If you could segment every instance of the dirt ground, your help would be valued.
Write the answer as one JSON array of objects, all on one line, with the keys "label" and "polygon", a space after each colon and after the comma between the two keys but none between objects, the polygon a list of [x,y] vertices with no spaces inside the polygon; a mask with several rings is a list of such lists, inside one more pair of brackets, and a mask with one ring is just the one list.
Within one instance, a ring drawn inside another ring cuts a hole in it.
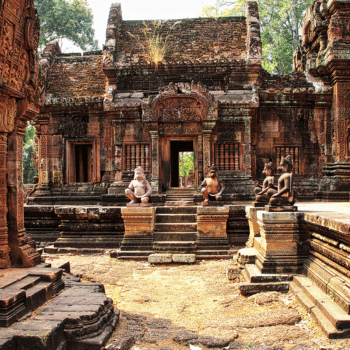
[{"label": "dirt ground", "polygon": [[108,344],[114,344],[116,349],[149,350],[153,349],[166,350],[189,349],[193,350],[220,349],[302,350],[311,349],[350,349],[350,340],[328,340],[310,316],[298,303],[292,293],[282,294],[276,292],[246,297],[239,294],[239,284],[228,280],[226,276],[226,268],[234,265],[232,260],[202,261],[192,265],[151,265],[145,262],[112,260],[107,254],[94,256],[52,255],[45,258],[55,268],[69,260],[71,268],[71,273],[80,277],[85,281],[102,282],[105,286],[106,294],[113,299],[115,307],[121,311],[121,317],[119,323]]}]

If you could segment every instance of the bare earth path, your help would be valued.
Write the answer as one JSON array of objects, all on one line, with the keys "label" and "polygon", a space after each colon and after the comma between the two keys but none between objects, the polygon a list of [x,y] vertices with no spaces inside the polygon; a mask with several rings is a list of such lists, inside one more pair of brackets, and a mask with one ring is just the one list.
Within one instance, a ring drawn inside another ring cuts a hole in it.
[{"label": "bare earth path", "polygon": [[111,260],[108,255],[84,256],[60,255],[58,256],[47,256],[46,262],[51,262],[53,267],[61,266],[65,261],[70,261],[72,273],[79,276],[84,280],[100,282],[105,284],[106,294],[113,299],[115,307],[120,309],[122,317],[109,343],[116,345],[115,349],[132,349],[137,350],[160,349],[166,350],[187,349],[202,350],[209,349],[264,349],[268,350],[287,349],[299,350],[314,349],[350,349],[350,340],[328,340],[314,323],[312,319],[296,301],[292,293],[284,294],[274,293],[256,295],[249,298],[241,296],[238,289],[239,284],[227,280],[225,270],[234,263],[228,260],[220,261],[204,261],[191,265],[169,265],[153,266],[143,262]]}]

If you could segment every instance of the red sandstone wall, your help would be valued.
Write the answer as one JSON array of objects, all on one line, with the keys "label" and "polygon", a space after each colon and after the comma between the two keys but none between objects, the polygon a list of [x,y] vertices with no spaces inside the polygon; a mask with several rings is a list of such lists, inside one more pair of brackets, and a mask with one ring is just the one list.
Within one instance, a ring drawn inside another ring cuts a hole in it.
[{"label": "red sandstone wall", "polygon": [[50,70],[48,91],[47,90],[46,97],[60,98],[91,97],[100,96],[104,94],[107,80],[102,69],[102,55],[92,55],[90,56],[86,55],[82,56],[76,54],[68,56],[62,55],[58,56],[55,61]]},{"label": "red sandstone wall", "polygon": [[[241,59],[246,59],[246,44],[247,34],[246,21],[245,17],[229,17],[227,18],[211,18],[183,19],[178,22],[172,30],[170,28],[178,21],[172,20],[163,22],[161,34],[165,37],[169,34],[168,41],[169,49],[166,54],[165,61],[194,60]],[[119,39],[117,47],[118,61],[122,63],[135,62],[145,58],[145,52],[143,48],[146,46],[144,31],[145,27],[152,28],[152,21],[121,21],[120,32],[116,34]]]}]

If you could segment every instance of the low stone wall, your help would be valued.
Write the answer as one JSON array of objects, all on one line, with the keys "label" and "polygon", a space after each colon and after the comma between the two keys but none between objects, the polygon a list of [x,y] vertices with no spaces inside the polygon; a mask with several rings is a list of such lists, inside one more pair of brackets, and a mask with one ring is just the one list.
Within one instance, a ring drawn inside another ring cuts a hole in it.
[{"label": "low stone wall", "polygon": [[54,244],[55,247],[88,248],[114,249],[119,247],[124,235],[124,224],[121,215],[121,207],[81,206],[56,206],[54,210],[56,214],[61,221],[59,225],[60,233],[60,238]]},{"label": "low stone wall", "polygon": [[32,206],[24,205],[24,222],[26,231],[29,237],[36,241],[38,243],[42,243],[46,244],[55,242],[60,236],[59,223],[60,225],[61,221],[56,214],[54,210],[54,206],[46,205],[36,205]]},{"label": "low stone wall", "polygon": [[[92,205],[90,206],[80,205],[76,206],[42,205],[25,205],[25,227],[28,235],[38,243],[42,243],[46,244],[55,242],[55,247],[86,248],[109,249],[119,248],[124,235],[124,224],[121,214],[121,207]],[[249,235],[249,227],[244,205],[229,205],[229,217],[227,223],[227,234],[230,247],[244,247]]]},{"label": "low stone wall", "polygon": [[350,312],[350,259],[349,255],[350,251],[350,225],[349,220],[338,217],[331,218],[326,215],[305,213],[304,220],[306,229],[309,234],[310,255],[304,266],[304,274],[316,284],[320,289],[331,297],[342,309],[348,313]]}]

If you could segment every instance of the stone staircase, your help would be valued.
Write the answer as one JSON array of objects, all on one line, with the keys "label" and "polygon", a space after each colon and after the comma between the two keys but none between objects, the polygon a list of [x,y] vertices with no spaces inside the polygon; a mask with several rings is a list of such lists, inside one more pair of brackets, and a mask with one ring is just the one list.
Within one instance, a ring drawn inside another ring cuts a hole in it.
[{"label": "stone staircase", "polygon": [[197,208],[194,206],[180,207],[174,206],[156,207],[156,215],[155,228],[153,238],[154,240],[153,249],[155,253],[159,253],[188,254],[194,253],[196,248],[196,239],[197,227],[196,216]]},{"label": "stone staircase", "polygon": [[0,327],[8,327],[25,315],[36,309],[42,305],[54,295],[64,288],[64,284],[61,278],[63,273],[62,269],[49,269],[47,264],[42,264],[31,268],[25,269],[19,269],[13,268],[2,271],[2,277],[0,285]]},{"label": "stone staircase", "polygon": [[194,204],[194,195],[198,193],[195,189],[191,188],[172,188],[166,192],[166,195],[165,206],[193,206]]},{"label": "stone staircase", "polygon": [[314,318],[318,324],[330,339],[348,338],[350,335],[350,321],[349,308],[350,304],[347,294],[346,301],[340,299],[345,296],[343,294],[340,298],[336,291],[329,287],[328,294],[307,277],[298,275],[299,276],[294,276],[293,281],[290,285],[290,290],[295,294],[297,299]]}]

